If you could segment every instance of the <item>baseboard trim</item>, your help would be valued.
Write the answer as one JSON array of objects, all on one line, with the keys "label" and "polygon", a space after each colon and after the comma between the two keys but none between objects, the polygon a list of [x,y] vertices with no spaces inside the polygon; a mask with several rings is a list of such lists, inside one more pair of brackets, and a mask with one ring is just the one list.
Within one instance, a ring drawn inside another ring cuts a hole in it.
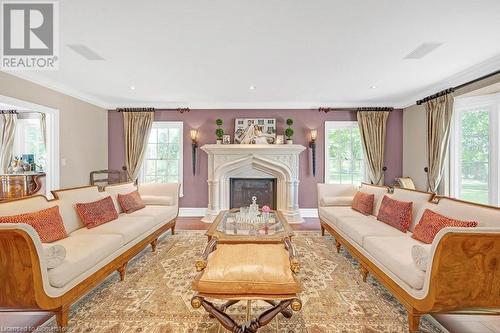
[{"label": "baseboard trim", "polygon": [[[179,209],[179,216],[182,217],[201,217],[205,216],[207,209],[208,208],[198,207],[182,207],[180,208]],[[318,213],[316,208],[302,208],[304,209],[300,209],[300,213],[303,218],[316,218],[318,217]]]}]

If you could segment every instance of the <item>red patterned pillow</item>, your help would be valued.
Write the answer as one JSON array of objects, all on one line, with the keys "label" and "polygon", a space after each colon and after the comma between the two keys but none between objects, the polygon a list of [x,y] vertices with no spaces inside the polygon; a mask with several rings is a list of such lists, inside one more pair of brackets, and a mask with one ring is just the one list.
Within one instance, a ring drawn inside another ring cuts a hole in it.
[{"label": "red patterned pillow", "polygon": [[420,241],[428,244],[432,243],[433,240],[438,232],[442,229],[446,227],[476,227],[479,223],[472,221],[461,221],[446,217],[435,212],[429,209],[426,209],[423,214],[419,222],[416,226],[413,233],[412,237]]},{"label": "red patterned pillow", "polygon": [[110,221],[114,220],[118,218],[118,214],[115,208],[111,197],[109,196],[105,198],[94,202],[86,203],[76,203],[76,209],[78,214],[80,218],[87,228],[93,228]]},{"label": "red patterned pillow", "polygon": [[368,215],[372,214],[373,210],[374,200],[374,194],[368,194],[358,191],[355,195],[352,202],[351,208],[366,215]]},{"label": "red patterned pillow", "polygon": [[383,199],[378,213],[377,220],[385,223],[401,231],[406,233],[410,225],[412,217],[412,202],[408,202],[395,200],[385,195]]},{"label": "red patterned pillow", "polygon": [[0,216],[0,223],[24,223],[33,227],[38,234],[43,244],[44,243],[50,243],[60,239],[66,238],[68,236],[63,223],[62,218],[59,212],[59,206],[55,206],[50,208],[35,212],[22,214],[13,216]]},{"label": "red patterned pillow", "polygon": [[117,199],[121,207],[126,214],[129,214],[135,211],[145,208],[146,206],[141,197],[138,191],[135,191],[124,195],[120,194],[118,194]]}]

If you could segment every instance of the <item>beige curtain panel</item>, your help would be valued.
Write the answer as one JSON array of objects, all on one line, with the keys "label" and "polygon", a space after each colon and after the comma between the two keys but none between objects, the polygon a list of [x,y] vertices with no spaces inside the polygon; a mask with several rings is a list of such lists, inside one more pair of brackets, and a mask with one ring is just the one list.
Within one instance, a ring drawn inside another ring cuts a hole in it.
[{"label": "beige curtain panel", "polygon": [[44,113],[40,113],[40,126],[42,137],[43,142],[46,149],[47,149],[47,131],[46,118],[46,114]]},{"label": "beige curtain panel", "polygon": [[437,192],[444,170],[444,164],[447,154],[450,135],[450,130],[453,111],[453,103],[454,99],[451,93],[443,96],[430,100],[425,103],[426,113],[427,143],[427,160],[428,170],[427,174],[428,182],[428,190],[432,192]]},{"label": "beige curtain panel", "polygon": [[386,131],[386,125],[389,114],[389,111],[358,111],[357,116],[364,156],[365,165],[368,179],[372,184],[382,185],[384,182],[384,160]]},{"label": "beige curtain panel", "polygon": [[125,162],[128,174],[132,181],[136,181],[143,161],[149,137],[154,119],[154,112],[123,112],[124,122],[125,146]]},{"label": "beige curtain panel", "polygon": [[12,158],[16,126],[17,122],[17,114],[0,114],[0,169],[1,173],[6,173]]}]

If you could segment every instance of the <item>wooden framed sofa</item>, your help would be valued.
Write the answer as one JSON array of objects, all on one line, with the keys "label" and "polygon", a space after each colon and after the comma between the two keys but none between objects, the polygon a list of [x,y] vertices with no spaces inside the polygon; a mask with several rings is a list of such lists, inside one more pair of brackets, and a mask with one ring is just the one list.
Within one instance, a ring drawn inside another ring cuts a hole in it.
[{"label": "wooden framed sofa", "polygon": [[[54,199],[49,200],[44,196],[36,196],[0,203],[0,216],[10,216],[39,211],[51,207],[58,206],[68,236],[52,243],[42,243],[38,234],[30,225],[21,223],[0,223],[0,309],[46,310],[56,312],[57,324],[63,328],[67,326],[70,305],[117,270],[122,281],[125,277],[128,261],[150,244],[154,252],[159,237],[169,229],[174,233],[176,219],[178,215],[179,184],[148,184],[140,185],[138,190],[147,207],[129,214],[122,213],[121,209],[116,200],[117,194],[127,194],[138,189],[133,183],[123,183],[106,187],[101,193],[96,186],[90,186],[53,191]],[[119,218],[88,230],[82,223],[75,209],[75,204],[96,201],[110,195],[119,214]],[[65,249],[65,258],[59,266],[48,269],[44,249],[61,244]]]},{"label": "wooden framed sofa", "polygon": [[[360,188],[350,185],[336,185],[318,184],[318,202],[320,221],[323,235],[326,230],[335,238],[337,251],[343,246],[358,259],[364,281],[369,273],[378,279],[403,305],[407,309],[410,332],[418,332],[421,316],[428,313],[449,312],[476,309],[500,309],[500,209],[496,207],[486,206],[412,190],[363,184]],[[476,221],[479,226],[474,228],[444,228],[436,236],[431,244],[425,244],[411,237],[414,227],[419,221],[426,208],[442,215],[459,220]],[[384,195],[400,201],[413,201],[412,221],[408,232],[404,233],[376,219]],[[374,194],[375,199],[372,215],[366,216],[352,209],[349,200],[358,191]],[[419,245],[427,251],[425,265],[418,268],[412,256],[412,247]]]}]

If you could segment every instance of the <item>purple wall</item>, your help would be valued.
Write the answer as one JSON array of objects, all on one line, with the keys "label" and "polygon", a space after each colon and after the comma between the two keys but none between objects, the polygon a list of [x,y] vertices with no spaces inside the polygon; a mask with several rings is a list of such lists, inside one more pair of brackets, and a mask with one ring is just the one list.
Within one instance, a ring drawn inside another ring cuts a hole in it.
[{"label": "purple wall", "polygon": [[[183,114],[173,111],[156,111],[155,120],[160,121],[184,121],[184,197],[180,200],[181,207],[206,207],[208,191],[207,186],[207,155],[198,148],[197,176],[192,176],[190,129],[194,128],[198,129],[198,142],[200,147],[207,143],[215,143],[215,120],[219,118],[223,119],[225,131],[233,138],[235,118],[252,118],[257,117],[277,119],[277,133],[282,134],[286,126],[284,121],[291,117],[294,121],[294,143],[308,146],[309,134],[310,129],[316,128],[318,132],[317,147],[317,172],[316,177],[312,177],[311,160],[311,152],[309,148],[300,155],[300,187],[299,204],[301,208],[316,208],[316,184],[324,181],[324,122],[331,120],[356,120],[356,115],[354,111],[335,111],[327,114],[308,109],[276,109],[272,110],[230,109],[219,110],[203,109],[197,109]],[[385,162],[388,169],[386,173],[386,183],[392,183],[395,177],[402,176],[402,110],[395,110],[389,115],[387,132]],[[121,113],[109,111],[108,118],[109,169],[120,169],[124,164],[123,118]]]}]

